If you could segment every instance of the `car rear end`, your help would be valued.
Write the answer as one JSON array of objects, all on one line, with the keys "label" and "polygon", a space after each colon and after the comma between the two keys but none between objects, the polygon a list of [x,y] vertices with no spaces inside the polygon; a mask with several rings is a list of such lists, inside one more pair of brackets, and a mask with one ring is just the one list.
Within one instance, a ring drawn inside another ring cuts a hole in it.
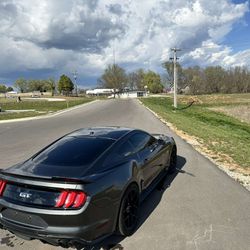
[{"label": "car rear end", "polygon": [[97,236],[97,226],[101,226],[105,221],[98,217],[100,209],[90,202],[91,198],[85,189],[86,184],[82,183],[78,183],[71,180],[57,181],[46,180],[1,174],[0,177],[0,223],[4,229],[6,229],[25,239],[38,239],[56,245],[69,246],[77,243],[90,244]]},{"label": "car rear end", "polygon": [[91,244],[112,233],[115,228],[122,187],[117,188],[113,182],[117,176],[116,174],[104,173],[100,169],[102,158],[112,147],[116,139],[104,136],[112,132],[113,137],[117,136],[115,128],[110,129],[106,128],[104,129],[85,129],[74,132],[56,141],[33,156],[29,160],[0,172],[0,223],[2,227],[26,239],[39,239],[57,245],[69,246],[78,243]]}]

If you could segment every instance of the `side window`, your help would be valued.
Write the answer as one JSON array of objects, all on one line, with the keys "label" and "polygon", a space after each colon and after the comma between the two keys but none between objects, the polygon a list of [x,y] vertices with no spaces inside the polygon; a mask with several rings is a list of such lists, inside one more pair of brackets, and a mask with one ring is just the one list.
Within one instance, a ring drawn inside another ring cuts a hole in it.
[{"label": "side window", "polygon": [[129,140],[131,143],[135,148],[135,152],[138,152],[143,149],[147,146],[148,146],[149,141],[150,143],[151,136],[145,133],[140,132],[142,133],[137,133],[133,135],[129,138]]},{"label": "side window", "polygon": [[117,148],[116,154],[117,154],[122,157],[125,157],[131,155],[134,151],[134,149],[129,141],[128,141],[126,142],[125,142]]},{"label": "side window", "polygon": [[104,165],[109,163],[110,162],[115,163],[113,162],[119,161],[130,155],[134,153],[134,148],[129,141],[127,141],[122,144],[116,147],[112,153],[112,154],[107,157],[104,161]]}]

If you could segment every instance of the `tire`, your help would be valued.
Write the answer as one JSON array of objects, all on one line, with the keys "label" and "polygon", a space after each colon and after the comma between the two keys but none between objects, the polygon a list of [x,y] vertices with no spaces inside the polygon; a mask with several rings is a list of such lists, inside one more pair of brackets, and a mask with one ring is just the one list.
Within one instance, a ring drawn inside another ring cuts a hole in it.
[{"label": "tire", "polygon": [[172,150],[170,158],[170,165],[168,169],[168,173],[171,174],[175,173],[176,172],[177,160],[177,152],[176,147],[173,147]]},{"label": "tire", "polygon": [[137,185],[135,184],[131,184],[127,189],[122,199],[118,218],[118,233],[123,236],[129,236],[133,234],[136,229],[138,224],[139,214],[139,190]]}]

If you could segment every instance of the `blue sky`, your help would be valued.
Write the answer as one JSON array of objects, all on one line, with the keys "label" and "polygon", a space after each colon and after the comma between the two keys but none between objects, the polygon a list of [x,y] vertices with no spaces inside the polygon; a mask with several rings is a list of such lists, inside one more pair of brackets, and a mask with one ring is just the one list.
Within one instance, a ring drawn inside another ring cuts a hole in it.
[{"label": "blue sky", "polygon": [[[231,47],[232,47],[234,52],[238,52],[242,50],[249,49],[250,47],[250,12],[248,11],[240,21],[236,22],[233,26],[233,30],[226,36],[225,35],[225,39],[224,43]],[[247,1],[239,0],[234,0],[233,2],[237,4],[246,2]]]},{"label": "blue sky", "polygon": [[171,55],[171,48],[177,46],[183,49],[179,54],[181,63],[184,67],[188,66],[197,65],[204,67],[211,65],[220,65],[224,67],[245,66],[250,68],[250,22],[249,1],[245,0],[145,0],[141,1],[133,0],[128,1],[112,0],[49,0],[37,1],[34,6],[34,0],[5,0],[0,2],[0,44],[1,48],[0,65],[0,82],[11,86],[18,77],[39,79],[53,77],[57,80],[61,74],[68,74],[71,78],[74,70],[78,70],[78,83],[83,88],[90,88],[96,86],[96,81],[106,67],[114,61],[114,49],[116,62],[130,72],[139,68],[155,70],[160,73],[164,72],[161,66],[162,62],[168,60]]}]

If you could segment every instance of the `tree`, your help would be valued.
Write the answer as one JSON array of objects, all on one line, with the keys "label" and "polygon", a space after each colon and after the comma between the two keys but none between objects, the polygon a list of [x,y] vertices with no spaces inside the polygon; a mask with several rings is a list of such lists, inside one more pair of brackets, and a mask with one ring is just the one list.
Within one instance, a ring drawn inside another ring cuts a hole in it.
[{"label": "tree", "polygon": [[[245,93],[250,92],[250,72],[248,68],[238,66],[233,68],[227,69],[223,68],[220,66],[209,66],[205,68],[201,68],[198,66],[190,67],[186,69],[180,69],[177,63],[179,79],[178,82],[178,86],[189,86],[189,94],[199,94],[222,93]],[[167,69],[168,75],[168,80],[171,81],[173,72],[173,66],[171,62],[164,62],[163,67]]]},{"label": "tree", "polygon": [[222,87],[222,83],[226,74],[226,71],[220,66],[209,66],[211,67],[207,67],[204,71],[206,82],[206,87],[205,92],[208,93],[217,93],[222,92],[223,88]]},{"label": "tree", "polygon": [[160,75],[152,71],[148,71],[144,76],[144,82],[148,89],[151,93],[161,93],[163,90],[163,85],[161,83],[161,79]]},{"label": "tree", "polygon": [[248,69],[244,67],[236,67],[230,70],[230,76],[231,76],[230,80],[231,84],[231,89],[232,87],[231,93],[237,93],[235,92],[242,93],[246,93],[250,91],[250,73]]},{"label": "tree", "polygon": [[[162,66],[166,71],[167,73],[166,78],[168,86],[169,84],[172,88],[173,87],[174,77],[174,67],[173,62],[169,61],[167,61],[163,63]],[[183,69],[179,63],[177,61],[176,65],[178,74],[178,89],[179,89],[183,88],[187,86],[185,83],[186,83],[185,75],[183,71]]]},{"label": "tree", "polygon": [[51,94],[53,97],[55,92],[56,86],[54,78],[49,78],[47,81],[47,83],[48,87],[51,92]]},{"label": "tree", "polygon": [[38,91],[43,92],[43,84],[41,80],[31,79],[32,80],[27,80],[27,87],[29,92]]},{"label": "tree", "polygon": [[196,67],[190,67],[186,69],[183,70],[185,77],[185,85],[189,87],[189,94],[200,94],[204,92],[204,86],[205,88],[204,79],[204,71],[198,66],[194,66]]},{"label": "tree", "polygon": [[69,77],[65,75],[61,75],[60,79],[58,83],[58,90],[61,94],[62,93],[66,95],[69,95],[69,93],[72,93],[73,88],[74,90],[74,85],[70,78]]},{"label": "tree", "polygon": [[22,93],[27,92],[28,90],[28,86],[27,82],[24,78],[20,78],[16,80],[14,86]]},{"label": "tree", "polygon": [[108,65],[103,74],[99,80],[100,85],[105,88],[109,88],[114,89],[120,91],[126,86],[127,82],[127,76],[125,70],[116,64],[111,64],[113,65]]},{"label": "tree", "polygon": [[7,92],[14,91],[14,89],[13,88],[9,86],[8,88],[7,86]]},{"label": "tree", "polygon": [[[54,92],[55,88],[55,81],[54,83],[51,83],[55,80],[51,79],[33,79],[27,80],[22,78],[18,78],[15,83],[15,87],[17,87],[20,92],[29,92],[38,91],[43,92],[50,91]],[[51,90],[54,89],[53,91]],[[53,85],[54,87],[52,87]]]},{"label": "tree", "polygon": [[135,90],[137,89],[136,82],[136,73],[134,72],[132,72],[128,74],[127,77],[127,85],[128,85],[127,87],[131,90]]},{"label": "tree", "polygon": [[0,93],[6,93],[7,92],[7,88],[4,84],[0,84]]},{"label": "tree", "polygon": [[162,66],[166,71],[167,75],[166,73],[166,79],[170,86],[172,87],[173,85],[174,69],[173,62],[169,61],[167,61],[163,63]]},{"label": "tree", "polygon": [[30,79],[32,80],[27,80],[27,91],[31,92],[36,91],[44,92],[51,91],[52,91],[52,86],[54,83],[54,90],[55,88],[55,82],[53,83],[51,83],[55,80],[51,79]]},{"label": "tree", "polygon": [[130,87],[130,88],[138,90],[144,90],[145,85],[146,85],[144,81],[144,79],[145,73],[143,69],[139,69],[135,71],[130,73],[128,76],[128,84]]}]

